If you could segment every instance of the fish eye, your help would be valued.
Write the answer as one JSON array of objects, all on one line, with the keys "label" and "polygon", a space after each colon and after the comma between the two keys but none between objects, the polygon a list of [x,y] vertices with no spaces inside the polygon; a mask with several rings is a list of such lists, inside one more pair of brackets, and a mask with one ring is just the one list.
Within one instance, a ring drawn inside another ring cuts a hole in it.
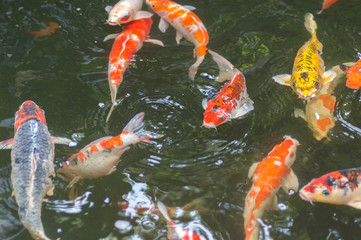
[{"label": "fish eye", "polygon": [[154,4],[152,4],[152,8],[155,8],[157,6]]},{"label": "fish eye", "polygon": [[292,84],[292,87],[296,87],[296,83],[294,81]]},{"label": "fish eye", "polygon": [[319,82],[315,82],[315,86],[316,88],[319,87]]},{"label": "fish eye", "polygon": [[322,191],[322,194],[327,196],[328,195],[330,194],[330,191],[326,189]]},{"label": "fish eye", "polygon": [[123,18],[129,17],[127,16],[129,15],[127,11],[125,14],[124,12]]}]

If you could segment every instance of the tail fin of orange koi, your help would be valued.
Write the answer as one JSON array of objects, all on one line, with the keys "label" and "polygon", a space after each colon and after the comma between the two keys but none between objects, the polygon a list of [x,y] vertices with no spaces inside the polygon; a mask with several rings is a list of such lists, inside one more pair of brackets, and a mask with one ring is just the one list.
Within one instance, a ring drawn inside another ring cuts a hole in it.
[{"label": "tail fin of orange koi", "polygon": [[304,22],[305,27],[307,30],[312,36],[312,37],[316,37],[316,33],[317,25],[313,18],[313,15],[311,13],[307,13],[305,16],[305,24]]},{"label": "tail fin of orange koi", "polygon": [[169,222],[173,223],[173,222],[170,218],[168,214],[168,212],[166,206],[160,201],[158,201],[157,204],[157,206],[159,210],[165,219]]},{"label": "tail fin of orange koi", "polygon": [[107,117],[106,121],[107,123],[115,107],[116,102],[116,98],[118,87],[118,86],[110,84],[109,83],[110,90],[111,100],[112,102],[112,106],[109,112]]},{"label": "tail fin of orange koi", "polygon": [[144,120],[143,122],[144,116],[144,112],[141,112],[134,116],[125,127],[123,130],[123,132],[133,133],[138,137],[140,141],[148,141],[151,139],[155,139],[163,137],[163,135],[148,131],[143,128],[144,126]]},{"label": "tail fin of orange koi", "polygon": [[226,59],[219,54],[211,50],[208,50],[209,52],[212,56],[214,60],[217,64],[220,70],[219,71],[219,76],[218,76],[216,81],[218,82],[222,82],[226,80],[231,80],[234,76],[235,75],[234,66]]}]

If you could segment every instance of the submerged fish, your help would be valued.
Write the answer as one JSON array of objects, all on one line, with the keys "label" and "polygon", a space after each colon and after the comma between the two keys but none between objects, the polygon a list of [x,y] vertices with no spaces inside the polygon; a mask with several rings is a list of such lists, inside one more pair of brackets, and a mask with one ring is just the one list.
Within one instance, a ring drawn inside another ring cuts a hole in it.
[{"label": "submerged fish", "polygon": [[53,137],[49,133],[45,118],[44,111],[37,106],[33,101],[25,101],[20,107],[15,116],[14,138],[0,142],[0,149],[11,149],[11,164],[12,166],[11,177],[15,199],[19,207],[19,216],[22,223],[34,239],[38,239],[45,240],[49,239],[45,234],[41,218],[41,209],[45,194],[52,195],[54,187],[50,176],[55,176],[54,167],[54,143],[65,144],[71,146],[77,145],[69,139],[65,138]]},{"label": "submerged fish", "polygon": [[243,218],[244,216],[244,227],[246,236],[245,240],[257,240],[260,225],[258,219],[261,218],[266,209],[277,209],[277,199],[276,194],[281,186],[287,193],[289,190],[298,191],[298,178],[291,169],[296,157],[296,149],[299,144],[297,140],[285,135],[285,140],[280,144],[275,146],[265,159],[258,163],[254,163],[249,170],[248,178],[252,178],[253,184],[246,197]]},{"label": "submerged fish", "polygon": [[240,117],[253,110],[253,102],[248,96],[247,92],[245,79],[242,73],[230,63],[230,62],[220,55],[210,50],[208,51],[213,57],[215,61],[218,65],[220,69],[220,73],[216,81],[222,82],[226,80],[231,80],[230,82],[226,83],[218,94],[212,100],[208,101],[204,99],[202,104],[204,109],[205,109],[203,122],[203,126],[207,128],[215,128],[220,125],[232,119]]},{"label": "submerged fish", "polygon": [[50,22],[48,27],[39,31],[28,31],[26,32],[30,34],[31,35],[35,36],[39,36],[41,37],[49,35],[55,32],[55,30],[59,28],[59,24],[55,22]]},{"label": "submerged fish", "polygon": [[77,182],[83,179],[89,178],[92,179],[111,174],[113,172],[114,172],[122,154],[129,149],[131,144],[135,144],[141,141],[147,142],[151,139],[155,139],[163,136],[143,129],[144,123],[143,121],[144,117],[144,113],[139,113],[132,118],[123,130],[121,134],[115,137],[109,136],[98,139],[90,143],[78,152],[70,157],[57,172],[58,176],[65,181],[71,181],[67,187],[70,187]]},{"label": "submerged fish", "polygon": [[195,45],[194,53],[194,57],[198,57],[196,61],[189,69],[189,78],[194,80],[196,74],[199,66],[202,62],[206,54],[209,37],[206,29],[202,22],[191,10],[194,10],[195,8],[191,6],[183,6],[169,0],[146,0],[146,2],[152,9],[156,13],[161,17],[159,24],[159,28],[162,32],[166,31],[170,23],[176,30],[176,41],[178,44],[183,37],[187,40]]},{"label": "submerged fish", "polygon": [[319,92],[323,85],[335,78],[336,74],[330,70],[324,73],[325,69],[324,62],[321,57],[323,45],[319,41],[316,36],[316,31],[317,27],[316,23],[313,19],[313,15],[308,12],[305,16],[305,26],[308,32],[312,35],[311,39],[304,44],[298,51],[294,63],[293,68],[292,75],[287,74],[283,74],[272,77],[278,83],[283,85],[290,86],[293,90],[300,98],[305,99],[309,99],[314,97]]},{"label": "submerged fish", "polygon": [[175,223],[171,220],[168,214],[167,208],[165,206],[162,202],[158,201],[157,206],[159,210],[163,216],[168,222],[169,223],[168,228],[168,233],[167,235],[169,240],[206,240],[205,236],[200,235],[195,232],[191,230],[184,229]]},{"label": "submerged fish", "polygon": [[149,12],[145,11],[141,11],[142,6],[143,4],[143,0],[121,0],[116,4],[112,7],[113,6],[108,6],[104,9],[108,12],[108,18],[107,23],[110,25],[119,25],[127,23],[137,19],[148,18],[152,17],[153,14]]},{"label": "submerged fish", "polygon": [[322,10],[324,10],[328,8],[332,5],[338,1],[339,0],[324,0],[323,2],[322,9],[317,13],[320,14],[324,11]]},{"label": "submerged fish", "polygon": [[303,200],[308,201],[312,204],[315,202],[319,202],[332,204],[339,205],[347,205],[361,210],[361,167],[341,170],[329,173],[324,175],[319,178],[312,180],[299,191],[299,195]]},{"label": "submerged fish", "polygon": [[345,64],[341,64],[340,67],[347,75],[347,77],[346,86],[352,89],[359,89],[361,86],[361,59],[359,59],[352,67],[350,66],[346,66]]},{"label": "submerged fish", "polygon": [[108,80],[111,94],[112,106],[108,114],[106,121],[108,121],[115,106],[116,102],[116,97],[119,86],[123,80],[123,76],[125,71],[129,65],[135,54],[143,45],[143,42],[150,42],[157,45],[164,46],[162,42],[158,40],[150,39],[148,37],[152,23],[153,23],[152,19],[148,18],[144,18],[132,21],[124,26],[124,30],[119,34],[112,34],[107,36],[104,41],[115,38],[111,51],[109,55],[108,72]]}]

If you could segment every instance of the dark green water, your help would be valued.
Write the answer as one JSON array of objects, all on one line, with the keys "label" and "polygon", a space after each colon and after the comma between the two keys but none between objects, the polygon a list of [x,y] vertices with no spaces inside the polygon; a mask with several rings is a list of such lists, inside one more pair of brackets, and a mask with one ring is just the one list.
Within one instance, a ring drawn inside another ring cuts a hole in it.
[{"label": "dark green water", "polygon": [[[101,41],[106,35],[122,31],[119,27],[105,25],[107,15],[103,7],[116,3],[111,1],[68,1],[2,0],[0,4],[0,140],[13,137],[13,117],[20,104],[30,98],[45,110],[49,129],[53,135],[77,138],[79,145],[74,149],[56,145],[56,168],[71,155],[93,140],[105,136],[119,134],[128,121],[139,112],[144,111],[146,129],[162,133],[164,137],[153,142],[134,145],[124,154],[116,172],[100,179],[83,181],[75,186],[79,196],[76,201],[69,200],[69,194],[64,190],[66,183],[55,177],[55,194],[43,206],[42,215],[46,234],[52,239],[101,239],[111,235],[114,239],[166,239],[166,221],[151,212],[137,213],[134,206],[151,207],[157,199],[177,210],[175,221],[186,226],[201,229],[212,239],[244,239],[243,214],[244,201],[251,184],[247,177],[249,167],[266,156],[273,146],[281,141],[284,134],[290,135],[301,142],[293,168],[302,186],[312,179],[330,171],[361,166],[361,130],[360,91],[347,89],[342,82],[336,89],[337,106],[335,112],[335,126],[329,133],[332,142],[326,143],[315,140],[305,121],[293,115],[294,108],[304,105],[290,89],[274,82],[271,77],[277,74],[290,73],[296,52],[310,37],[303,24],[305,12],[312,12],[318,25],[317,36],[324,46],[323,57],[327,69],[342,62],[356,61],[361,53],[361,3],[356,0],[340,0],[321,15],[315,14],[320,10],[322,1],[270,0],[214,0],[184,1],[178,3],[196,6],[195,13],[202,19],[210,36],[209,48],[224,56],[245,74],[249,96],[255,103],[255,110],[242,119],[234,120],[221,126],[216,130],[202,128],[203,110],[201,105],[202,99],[214,96],[222,86],[207,76],[218,75],[218,69],[209,55],[200,67],[194,82],[188,79],[188,67],[195,61],[192,57],[193,46],[184,41],[177,47],[175,40],[175,31],[171,28],[163,35],[157,28],[159,17],[155,16],[150,37],[164,41],[166,48],[145,43],[133,63],[126,72],[118,94],[121,101],[107,125],[105,119],[111,105],[107,80],[108,55],[113,43]],[[266,212],[262,220],[270,227],[270,234],[275,239],[361,239],[361,211],[349,207],[320,204],[313,206],[299,198],[297,194],[289,196],[280,190],[278,197],[283,210]],[[0,151],[0,239],[32,239],[18,219],[16,201],[12,198],[10,150]],[[51,20],[62,26],[52,35],[45,37],[34,37],[24,31],[44,29]],[[129,202],[131,207],[125,212],[118,207],[118,202]],[[189,211],[182,211],[181,207],[195,200]]]}]

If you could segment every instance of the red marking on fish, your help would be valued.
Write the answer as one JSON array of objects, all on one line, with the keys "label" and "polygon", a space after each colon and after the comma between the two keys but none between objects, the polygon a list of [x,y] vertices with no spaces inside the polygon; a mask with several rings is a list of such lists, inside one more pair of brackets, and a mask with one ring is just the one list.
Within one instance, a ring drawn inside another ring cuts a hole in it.
[{"label": "red marking on fish", "polygon": [[323,12],[323,10],[327,9],[328,8],[332,5],[338,1],[339,0],[324,0],[323,2],[322,9],[317,13],[319,14]]},{"label": "red marking on fish", "polygon": [[298,186],[298,181],[296,175],[290,175],[292,172],[290,168],[295,159],[296,146],[299,145],[298,141],[289,137],[285,137],[285,140],[280,144],[275,146],[265,159],[258,163],[258,165],[253,165],[250,169],[249,178],[254,169],[252,180],[253,184],[247,196],[245,201],[244,222],[244,226],[246,237],[245,239],[258,239],[258,234],[259,224],[257,219],[262,217],[264,210],[271,205],[275,195],[283,183],[284,179],[292,176],[292,182],[293,190],[297,192]]},{"label": "red marking on fish", "polygon": [[28,100],[28,101],[23,102],[16,114],[15,121],[14,132],[16,133],[17,130],[22,124],[30,119],[35,119],[41,122],[45,125],[46,125],[46,121],[44,111],[40,108],[32,101]]},{"label": "red marking on fish", "polygon": [[60,28],[59,27],[59,24],[55,22],[50,22],[48,27],[39,31],[28,31],[26,32],[34,36],[39,36],[41,37],[49,35],[54,33],[56,29]]},{"label": "red marking on fish", "polygon": [[346,86],[352,89],[359,89],[361,86],[361,59],[359,59],[356,63],[356,64],[351,67],[348,67],[344,66],[345,70],[344,72],[348,75],[347,76]]}]

